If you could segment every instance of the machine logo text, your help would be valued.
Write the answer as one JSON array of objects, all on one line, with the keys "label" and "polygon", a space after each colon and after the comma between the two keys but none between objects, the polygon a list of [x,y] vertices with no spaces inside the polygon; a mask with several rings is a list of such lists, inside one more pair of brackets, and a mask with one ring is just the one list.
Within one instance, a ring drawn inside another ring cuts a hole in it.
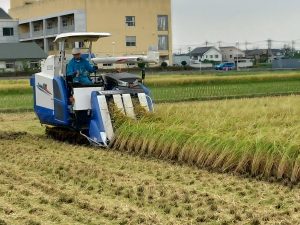
[{"label": "machine logo text", "polygon": [[43,83],[43,84],[38,83],[37,86],[38,89],[44,93],[48,95],[52,95],[52,94],[48,89],[47,84]]}]

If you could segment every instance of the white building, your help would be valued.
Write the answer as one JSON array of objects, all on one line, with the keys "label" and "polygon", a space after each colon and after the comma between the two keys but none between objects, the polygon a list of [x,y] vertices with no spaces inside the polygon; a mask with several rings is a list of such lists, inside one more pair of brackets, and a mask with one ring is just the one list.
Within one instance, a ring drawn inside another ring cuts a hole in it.
[{"label": "white building", "polygon": [[222,54],[222,58],[224,62],[232,62],[236,61],[237,58],[245,58],[245,52],[233,46],[230,46],[226,47],[220,47],[220,50]]},{"label": "white building", "polygon": [[174,54],[173,57],[173,65],[176,66],[182,66],[182,62],[186,61],[184,62],[188,63],[185,65],[190,65],[190,60],[191,62],[190,56],[187,54]]},{"label": "white building", "polygon": [[18,29],[18,20],[15,20],[10,17],[1,7],[0,10],[0,43],[15,43],[19,42]]},{"label": "white building", "polygon": [[191,64],[199,64],[199,62],[207,61],[212,62],[221,62],[222,60],[222,55],[220,51],[217,48],[213,47],[197,47],[199,48],[195,48],[191,53]]}]

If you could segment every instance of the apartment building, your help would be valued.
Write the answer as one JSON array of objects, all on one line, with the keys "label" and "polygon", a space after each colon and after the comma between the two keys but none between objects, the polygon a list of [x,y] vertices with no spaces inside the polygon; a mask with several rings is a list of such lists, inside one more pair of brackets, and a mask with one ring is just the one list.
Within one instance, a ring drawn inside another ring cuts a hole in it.
[{"label": "apartment building", "polygon": [[[171,18],[171,0],[10,0],[11,6],[9,13],[14,18],[19,20],[19,33],[21,42],[27,42],[34,41],[43,48],[46,53],[53,51],[58,47],[52,42],[57,34],[68,32],[109,32],[113,36],[103,39],[94,46],[94,53],[99,56],[118,55],[147,54],[149,46],[159,49],[161,61],[167,61],[171,66],[172,56],[172,41]],[[77,43],[77,45],[83,45],[83,43]],[[67,46],[71,48],[74,46]]]}]

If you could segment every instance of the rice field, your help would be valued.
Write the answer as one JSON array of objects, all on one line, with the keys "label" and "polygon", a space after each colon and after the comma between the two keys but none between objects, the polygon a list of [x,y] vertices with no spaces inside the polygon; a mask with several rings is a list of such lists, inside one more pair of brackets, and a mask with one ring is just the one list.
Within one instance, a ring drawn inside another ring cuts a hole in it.
[{"label": "rice field", "polygon": [[155,114],[147,116],[138,121],[128,120],[118,127],[117,138],[112,146],[116,149],[141,155],[145,155],[189,164],[215,171],[242,174],[254,177],[263,177],[268,180],[287,180],[297,183],[300,179],[300,125],[299,121],[300,109],[300,99],[297,95],[288,97],[230,100],[193,103],[161,104],[157,105]]},{"label": "rice field", "polygon": [[[300,78],[300,74],[291,72],[286,74],[281,73],[240,76],[196,76],[150,76],[147,81],[157,102],[167,102],[155,105],[155,113],[146,115],[137,121],[123,118],[120,114],[116,118],[116,138],[110,150],[70,144],[53,140],[45,135],[45,128],[40,125],[33,112],[26,112],[32,108],[32,96],[28,80],[10,81],[0,81],[0,185],[0,225],[85,224],[89,225],[108,224],[208,224],[215,225],[238,224],[300,224],[300,97],[292,93],[298,93]],[[273,95],[290,94],[284,97],[270,97],[247,99],[241,97],[249,97]],[[199,99],[212,101],[188,102],[183,101]],[[214,101],[215,98],[225,98],[221,101]],[[228,100],[232,97],[241,99]]]},{"label": "rice field", "polygon": [[[273,72],[271,73],[259,73],[243,75],[237,75],[239,74],[224,76],[218,75],[152,75],[146,78],[146,85],[150,87],[155,103],[168,102],[193,101],[198,100],[206,100],[225,99],[251,97],[272,96],[298,94],[300,93],[300,72]],[[33,102],[31,89],[29,85],[29,79],[27,80],[0,80],[0,95],[2,100],[0,103],[0,111],[5,112],[15,111],[16,108],[20,111],[28,110],[32,109]]]},{"label": "rice field", "polygon": [[[22,113],[0,113],[0,225],[27,225],[70,224],[74,225],[125,224],[149,224],[171,225],[208,224],[212,225],[241,224],[255,225],[260,224],[299,224],[300,218],[300,186],[288,183],[266,182],[244,176],[237,176],[226,173],[209,172],[192,166],[183,165],[165,160],[159,160],[154,157],[142,157],[123,153],[119,151],[106,150],[58,142],[46,137],[44,131],[32,111]],[[206,116],[211,120],[208,112],[207,103],[202,102],[203,106],[207,111]],[[281,98],[282,102],[289,101],[294,104],[293,99]],[[162,117],[163,108],[158,107],[157,112]],[[235,105],[241,102],[234,100]],[[165,105],[170,111],[170,105]]]},{"label": "rice field", "polygon": [[29,84],[29,80],[1,80],[0,83],[0,95],[1,99],[0,104],[0,111],[3,112],[8,112],[21,111],[32,110],[33,105],[33,101],[32,92]]},{"label": "rice field", "polygon": [[157,102],[175,102],[197,100],[205,100],[224,99],[250,97],[273,96],[279,95],[300,94],[300,74],[297,72],[284,73],[286,74],[278,73],[253,75],[217,76],[212,76],[208,75],[204,76],[194,75],[184,76],[180,75],[156,76],[151,77],[147,80],[147,84],[151,88],[154,100]]}]

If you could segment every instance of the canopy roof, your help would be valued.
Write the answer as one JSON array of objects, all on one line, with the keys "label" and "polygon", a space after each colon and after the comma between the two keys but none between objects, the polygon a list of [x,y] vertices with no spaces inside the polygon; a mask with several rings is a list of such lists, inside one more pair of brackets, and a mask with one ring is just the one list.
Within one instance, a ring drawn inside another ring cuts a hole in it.
[{"label": "canopy roof", "polygon": [[70,33],[65,33],[57,35],[57,36],[54,42],[62,42],[66,40],[73,42],[86,41],[90,41],[95,42],[93,41],[98,41],[99,38],[102,38],[111,36],[111,34],[109,33],[105,33],[87,32],[74,32]]}]

